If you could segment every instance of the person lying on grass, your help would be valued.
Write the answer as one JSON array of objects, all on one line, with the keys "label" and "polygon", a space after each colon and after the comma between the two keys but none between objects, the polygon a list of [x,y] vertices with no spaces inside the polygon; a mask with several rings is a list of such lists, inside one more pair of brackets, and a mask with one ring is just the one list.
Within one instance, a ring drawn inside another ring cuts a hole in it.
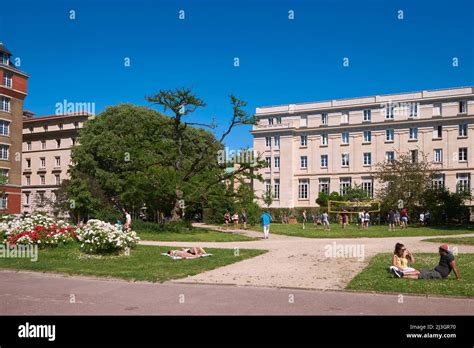
[{"label": "person lying on grass", "polygon": [[199,247],[194,247],[190,248],[183,248],[179,250],[170,250],[166,253],[172,256],[191,259],[193,258],[197,258],[203,255],[207,254],[207,253],[203,248]]},{"label": "person lying on grass", "polygon": [[405,277],[403,278],[418,279],[420,272],[412,267],[408,267],[409,263],[413,264],[415,262],[415,258],[411,252],[401,243],[396,243],[394,253],[392,257],[392,265],[390,269],[398,278]]},{"label": "person lying on grass", "polygon": [[433,270],[425,269],[421,269],[419,279],[444,279],[448,277],[452,270],[454,271],[457,280],[461,280],[460,272],[457,266],[454,255],[449,249],[448,244],[440,245],[438,250],[440,257],[439,263]]}]

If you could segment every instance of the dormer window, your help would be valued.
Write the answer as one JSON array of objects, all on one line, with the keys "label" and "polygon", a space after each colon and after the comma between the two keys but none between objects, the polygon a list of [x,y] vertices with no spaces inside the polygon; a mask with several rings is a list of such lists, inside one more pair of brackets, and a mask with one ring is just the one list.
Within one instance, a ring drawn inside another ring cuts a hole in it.
[{"label": "dormer window", "polygon": [[1,52],[0,53],[0,62],[5,65],[9,65],[9,55],[5,54],[7,53]]}]

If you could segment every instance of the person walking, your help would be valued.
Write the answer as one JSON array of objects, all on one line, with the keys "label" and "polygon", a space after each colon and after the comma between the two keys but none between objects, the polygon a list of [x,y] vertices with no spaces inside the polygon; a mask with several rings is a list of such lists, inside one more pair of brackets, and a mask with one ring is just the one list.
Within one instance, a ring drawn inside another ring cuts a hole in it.
[{"label": "person walking", "polygon": [[247,219],[248,219],[246,210],[244,207],[241,211],[241,228],[243,229],[247,229]]},{"label": "person walking", "polygon": [[262,228],[263,226],[264,239],[268,239],[269,238],[270,228],[271,216],[267,210],[265,210],[264,213],[262,213],[260,217]]},{"label": "person walking", "polygon": [[224,222],[226,226],[226,230],[227,229],[230,221],[231,220],[231,216],[229,211],[226,211],[224,215]]},{"label": "person walking", "polygon": [[392,208],[388,213],[387,218],[389,225],[389,231],[395,231],[395,222],[396,224],[395,216],[395,212]]},{"label": "person walking", "polygon": [[125,211],[125,219],[124,230],[127,231],[131,230],[132,220],[130,213],[127,211]]},{"label": "person walking", "polygon": [[307,221],[307,212],[305,209],[302,214],[302,218],[303,222],[302,228],[305,229],[305,225]]},{"label": "person walking", "polygon": [[369,224],[370,222],[370,213],[368,211],[364,211],[363,226],[364,229],[368,229]]},{"label": "person walking", "polygon": [[407,229],[408,219],[408,212],[406,208],[403,208],[401,211],[400,215],[401,217],[401,228],[403,229]]},{"label": "person walking", "polygon": [[342,229],[345,229],[345,227],[348,222],[348,217],[346,209],[343,209],[342,214],[341,212],[341,217]]},{"label": "person walking", "polygon": [[237,229],[238,229],[239,216],[237,212],[236,210],[232,216],[232,221],[234,225],[234,228]]},{"label": "person walking", "polygon": [[329,216],[327,212],[325,210],[322,215],[322,219],[323,229],[326,230],[330,230]]}]

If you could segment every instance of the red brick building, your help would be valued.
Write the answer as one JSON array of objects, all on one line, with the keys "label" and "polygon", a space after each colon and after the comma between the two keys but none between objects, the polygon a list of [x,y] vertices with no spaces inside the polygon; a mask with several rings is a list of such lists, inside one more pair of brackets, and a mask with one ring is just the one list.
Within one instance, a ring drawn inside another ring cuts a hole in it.
[{"label": "red brick building", "polygon": [[13,62],[12,53],[0,42],[0,175],[5,176],[6,182],[0,188],[3,193],[0,197],[0,211],[11,214],[19,214],[21,211],[21,176],[22,148],[23,108],[24,100],[27,95],[27,81],[29,77],[27,74],[17,69]]}]

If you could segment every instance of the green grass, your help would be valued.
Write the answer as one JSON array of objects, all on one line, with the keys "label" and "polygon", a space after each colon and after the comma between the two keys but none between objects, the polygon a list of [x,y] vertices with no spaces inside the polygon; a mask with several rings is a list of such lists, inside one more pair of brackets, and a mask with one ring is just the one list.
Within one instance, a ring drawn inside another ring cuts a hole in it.
[{"label": "green grass", "polygon": [[[390,292],[400,294],[408,293],[438,295],[455,296],[474,296],[474,254],[457,254],[456,261],[461,274],[461,280],[457,281],[453,271],[447,279],[437,279],[425,280],[403,279],[395,278],[387,271],[391,258],[392,254],[378,254],[372,258],[368,266],[360,273],[347,285],[347,289],[358,290],[382,292]],[[432,269],[439,263],[439,255],[435,254],[419,253],[416,256],[416,262],[413,267],[417,269]]]},{"label": "green grass", "polygon": [[429,242],[440,243],[440,244],[445,243],[449,244],[470,245],[474,245],[474,237],[450,237],[446,238],[441,238],[425,239],[421,241]]},{"label": "green grass", "polygon": [[80,252],[77,243],[71,244],[52,248],[40,249],[37,262],[32,262],[28,259],[0,258],[0,268],[5,269],[26,270],[31,271],[61,273],[72,275],[118,278],[129,280],[160,282],[187,277],[230,264],[265,253],[267,251],[252,249],[239,249],[239,256],[234,256],[234,249],[207,249],[213,256],[202,258],[186,260],[174,260],[161,254],[172,247],[160,247],[139,245],[131,251],[130,256],[91,256]]},{"label": "green grass", "polygon": [[165,231],[161,232],[153,231],[139,231],[137,232],[141,240],[162,241],[205,242],[223,242],[246,241],[252,241],[258,239],[238,234],[213,231],[199,228],[195,228],[191,230],[180,232],[173,232]]},{"label": "green grass", "polygon": [[[314,238],[358,238],[367,237],[371,238],[390,237],[428,236],[461,234],[474,233],[474,228],[460,227],[453,226],[445,227],[426,227],[410,226],[405,231],[398,228],[394,231],[388,231],[388,225],[372,225],[366,230],[359,229],[354,223],[342,229],[340,225],[333,223],[330,231],[324,231],[322,226],[315,226],[312,224],[306,224],[306,228],[302,230],[302,224],[279,224],[273,223],[270,228],[270,233],[301,237]],[[254,226],[251,228],[257,231],[262,231],[261,226]]]}]

